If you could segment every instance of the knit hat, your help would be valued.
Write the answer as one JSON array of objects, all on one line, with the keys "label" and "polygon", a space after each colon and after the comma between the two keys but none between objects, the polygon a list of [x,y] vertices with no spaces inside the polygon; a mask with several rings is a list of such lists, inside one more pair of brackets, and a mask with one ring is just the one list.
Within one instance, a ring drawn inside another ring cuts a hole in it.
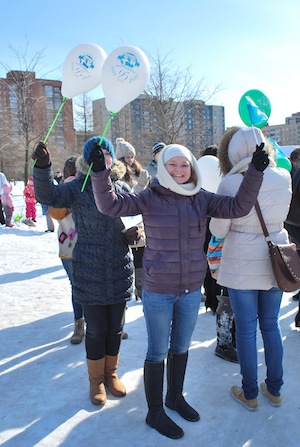
[{"label": "knit hat", "polygon": [[131,156],[135,157],[136,156],[136,152],[134,147],[128,142],[123,139],[125,138],[117,138],[116,141],[116,158],[118,159],[122,158],[126,156]]},{"label": "knit hat", "polygon": [[153,156],[158,152],[163,149],[166,145],[166,144],[160,141],[156,142],[152,147],[152,150]]},{"label": "knit hat", "polygon": [[256,149],[256,145],[260,145],[263,141],[266,145],[266,141],[260,129],[253,127],[243,127],[238,130],[232,137],[229,143],[228,148],[228,157],[232,165],[235,166],[239,162],[247,157],[252,156]]},{"label": "knit hat", "polygon": [[104,137],[103,138],[99,136],[94,136],[87,141],[84,146],[83,153],[83,157],[85,162],[88,163],[88,159],[93,148],[94,148],[95,144],[99,145],[101,139],[102,139],[101,144],[101,148],[108,151],[112,158],[112,166],[114,162],[114,149],[113,145],[110,140],[109,140]]},{"label": "knit hat", "polygon": [[185,147],[181,145],[177,144],[173,144],[166,147],[168,148],[164,151],[163,156],[163,164],[167,163],[170,159],[177,156],[181,156],[187,158],[187,159],[191,164],[192,162],[192,155],[190,151]]}]

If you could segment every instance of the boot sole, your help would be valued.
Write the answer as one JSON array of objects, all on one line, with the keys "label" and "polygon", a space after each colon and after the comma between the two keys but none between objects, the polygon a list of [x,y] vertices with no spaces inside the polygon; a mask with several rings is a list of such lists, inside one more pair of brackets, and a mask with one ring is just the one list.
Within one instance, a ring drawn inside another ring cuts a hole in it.
[{"label": "boot sole", "polygon": [[147,421],[147,418],[145,421],[147,425],[151,428],[155,429],[156,431],[162,435],[167,437],[171,439],[179,439],[183,437],[184,436],[184,432],[182,431],[183,432],[179,435],[178,436],[164,433],[158,430],[155,426],[155,425],[152,424]]},{"label": "boot sole", "polygon": [[184,419],[190,422],[196,422],[200,420],[200,415],[198,415],[198,417],[193,418],[189,418],[182,414],[177,408],[170,405],[165,402],[166,407],[176,412]]},{"label": "boot sole", "polygon": [[234,363],[239,363],[239,361],[238,360],[226,358],[226,357],[216,352],[215,351],[215,355],[219,357],[220,358],[221,358],[226,361],[228,361]]}]

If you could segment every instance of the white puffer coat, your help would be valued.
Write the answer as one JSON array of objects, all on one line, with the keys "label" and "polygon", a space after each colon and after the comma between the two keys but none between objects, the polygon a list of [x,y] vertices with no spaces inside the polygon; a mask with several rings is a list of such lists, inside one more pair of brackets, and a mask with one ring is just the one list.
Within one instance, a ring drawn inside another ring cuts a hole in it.
[{"label": "white puffer coat", "polygon": [[[210,224],[210,231],[218,238],[225,238],[220,266],[219,266],[217,282],[223,286],[240,290],[268,290],[276,285],[268,252],[268,248],[254,206],[247,216],[235,219],[220,219],[212,218]],[[265,170],[262,185],[258,196],[258,200],[268,231],[273,242],[283,244],[288,243],[288,234],[282,226],[288,213],[291,197],[291,186],[290,173],[285,169],[278,169],[271,158],[269,167]],[[234,196],[239,188],[243,178],[242,172],[247,170],[250,156],[252,156],[253,150],[249,152],[249,148],[246,144],[240,151],[239,155],[240,159],[222,180],[218,189],[219,194]],[[224,154],[221,149],[220,166],[222,172],[222,163],[224,172]],[[227,148],[223,148],[226,157]]]}]

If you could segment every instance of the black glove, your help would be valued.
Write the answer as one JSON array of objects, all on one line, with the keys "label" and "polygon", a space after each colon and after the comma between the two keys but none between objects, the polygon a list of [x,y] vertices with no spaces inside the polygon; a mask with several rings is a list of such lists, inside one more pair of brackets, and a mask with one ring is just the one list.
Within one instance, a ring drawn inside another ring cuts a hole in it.
[{"label": "black glove", "polygon": [[269,164],[269,160],[267,152],[262,148],[264,148],[264,144],[263,142],[259,145],[261,146],[256,145],[256,150],[253,154],[253,156],[251,162],[254,166],[256,170],[262,172],[266,169]]},{"label": "black glove", "polygon": [[125,238],[128,245],[133,245],[139,241],[141,237],[142,231],[142,229],[137,226],[134,226],[124,231]]},{"label": "black glove", "polygon": [[98,144],[95,144],[90,153],[86,161],[90,164],[93,163],[92,168],[93,171],[96,172],[102,171],[106,168],[105,157],[101,148]]},{"label": "black glove", "polygon": [[42,141],[40,141],[37,145],[35,149],[32,154],[32,158],[36,161],[35,166],[39,168],[45,168],[51,165],[50,153],[47,148],[46,144]]}]

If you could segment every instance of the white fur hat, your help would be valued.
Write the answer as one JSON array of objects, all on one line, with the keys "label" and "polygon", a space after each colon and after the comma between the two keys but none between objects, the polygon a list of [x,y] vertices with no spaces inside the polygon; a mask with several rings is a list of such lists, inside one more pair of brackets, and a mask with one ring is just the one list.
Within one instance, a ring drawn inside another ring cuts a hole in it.
[{"label": "white fur hat", "polygon": [[136,152],[134,147],[128,142],[123,139],[125,138],[117,138],[116,141],[116,158],[118,159],[122,158],[126,156],[131,156],[135,157],[136,156]]}]

